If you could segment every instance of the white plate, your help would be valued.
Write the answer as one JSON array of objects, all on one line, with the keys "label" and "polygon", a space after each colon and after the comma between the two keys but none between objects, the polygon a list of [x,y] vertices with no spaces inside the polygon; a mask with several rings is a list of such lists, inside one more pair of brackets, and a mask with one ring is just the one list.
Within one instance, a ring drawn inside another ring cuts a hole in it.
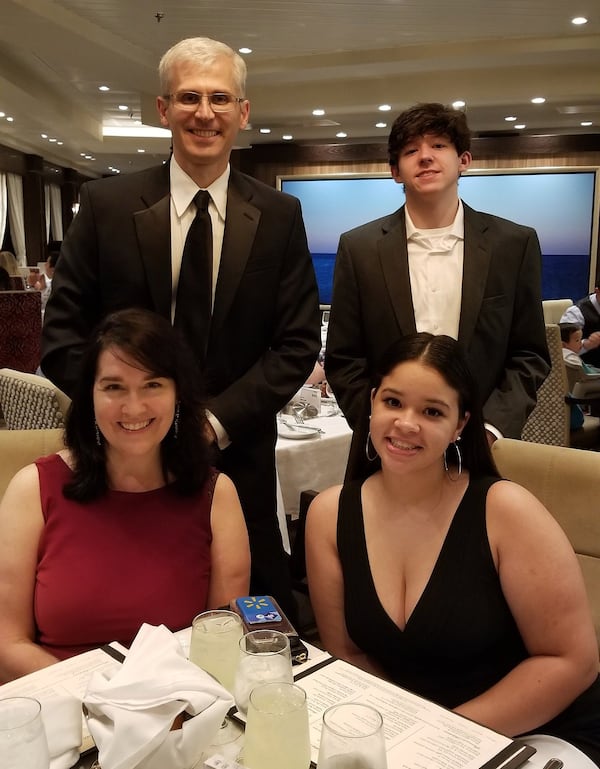
[{"label": "white plate", "polygon": [[318,428],[313,428],[309,429],[309,426],[299,428],[295,428],[279,422],[277,427],[278,429],[278,435],[283,438],[297,440],[307,439],[319,435]]}]

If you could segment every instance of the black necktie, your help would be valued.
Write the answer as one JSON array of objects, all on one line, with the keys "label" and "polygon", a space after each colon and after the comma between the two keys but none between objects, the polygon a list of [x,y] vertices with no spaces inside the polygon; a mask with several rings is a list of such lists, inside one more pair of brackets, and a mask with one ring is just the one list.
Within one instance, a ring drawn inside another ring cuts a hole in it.
[{"label": "black necktie", "polygon": [[199,352],[198,358],[203,362],[208,342],[212,300],[212,264],[213,260],[211,219],[208,210],[210,195],[206,190],[199,190],[194,197],[197,210],[196,215],[189,229],[184,246],[177,293],[174,325],[182,331],[184,337],[193,349]]}]

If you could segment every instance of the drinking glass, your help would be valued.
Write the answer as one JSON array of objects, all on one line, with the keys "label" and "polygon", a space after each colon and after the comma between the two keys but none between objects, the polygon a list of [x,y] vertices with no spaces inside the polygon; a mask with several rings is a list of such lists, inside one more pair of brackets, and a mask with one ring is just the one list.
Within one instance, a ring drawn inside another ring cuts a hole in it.
[{"label": "drinking glass", "polygon": [[308,769],[311,759],[308,714],[305,691],[294,683],[272,682],[256,686],[250,694],[243,752],[243,764],[250,769]]},{"label": "drinking glass", "polygon": [[26,697],[13,697],[0,700],[0,769],[49,769],[50,761],[47,742],[41,715],[41,705],[37,700]]},{"label": "drinking glass", "polygon": [[318,769],[386,769],[387,766],[382,716],[376,709],[368,705],[351,702],[333,706],[324,711],[318,758]]},{"label": "drinking glass", "polygon": [[[225,610],[209,610],[198,615],[193,619],[189,656],[189,660],[213,676],[233,695],[235,676],[239,660],[239,641],[243,633],[243,627],[241,619],[237,613]],[[227,757],[233,759],[237,758],[228,751],[236,751],[243,729],[226,716],[222,722],[219,730],[213,739],[208,749],[208,757],[214,753],[228,753]]]},{"label": "drinking glass", "polygon": [[293,676],[289,638],[277,630],[252,630],[239,640],[240,656],[235,681],[234,694],[238,710],[246,715],[248,707],[248,699],[253,688],[258,684],[270,682],[282,682],[293,683]]},{"label": "drinking glass", "polygon": [[203,612],[195,617],[192,623],[192,627],[189,660],[215,677],[229,692],[233,694],[235,676],[239,659],[239,641],[243,633],[242,619],[234,612],[223,610],[212,610]]}]

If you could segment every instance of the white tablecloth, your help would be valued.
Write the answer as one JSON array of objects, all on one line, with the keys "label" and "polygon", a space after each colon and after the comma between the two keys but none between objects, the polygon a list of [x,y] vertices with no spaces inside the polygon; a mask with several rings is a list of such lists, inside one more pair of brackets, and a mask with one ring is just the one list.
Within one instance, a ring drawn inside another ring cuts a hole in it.
[{"label": "white tablecloth", "polygon": [[342,483],[344,477],[352,433],[343,415],[318,417],[306,420],[306,425],[322,429],[325,433],[302,440],[295,440],[279,437],[276,446],[276,462],[280,494],[278,493],[280,512],[295,517],[298,513],[300,495],[302,491],[311,489],[322,491],[330,486]]}]

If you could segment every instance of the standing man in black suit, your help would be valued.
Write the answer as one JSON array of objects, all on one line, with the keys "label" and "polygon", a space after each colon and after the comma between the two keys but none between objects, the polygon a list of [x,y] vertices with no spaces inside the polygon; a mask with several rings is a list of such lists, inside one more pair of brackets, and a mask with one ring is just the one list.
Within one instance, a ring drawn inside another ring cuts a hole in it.
[{"label": "standing man in black suit", "polygon": [[394,213],[342,234],[338,248],[325,360],[326,376],[354,432],[349,475],[363,472],[368,428],[370,378],[373,366],[385,349],[401,335],[422,331],[453,336],[463,344],[480,389],[490,442],[500,436],[518,438],[536,399],[536,392],[550,369],[541,301],[541,253],[535,230],[469,208],[458,197],[458,179],[471,163],[469,131],[464,113],[435,103],[416,105],[400,115],[394,122],[387,145],[392,178],[405,187],[406,205]]},{"label": "standing man in black suit", "polygon": [[170,163],[138,173],[89,182],[80,189],[80,210],[66,234],[45,315],[42,368],[46,375],[68,393],[77,377],[82,349],[93,327],[108,311],[131,306],[147,307],[175,321],[182,315],[182,329],[193,326],[198,309],[178,285],[186,238],[197,209],[194,198],[199,189],[208,190],[212,245],[208,281],[212,270],[212,302],[205,330],[187,337],[200,362],[207,396],[207,430],[219,449],[218,465],[236,484],[248,525],[252,556],[252,592],[274,594],[286,610],[294,614],[289,572],[278,525],[275,470],[276,414],[301,386],[312,369],[320,348],[318,292],[298,201],[230,168],[229,157],[237,135],[249,122],[249,103],[245,96],[246,67],[242,58],[225,44],[204,38],[182,40],[163,55],[159,68],[161,95],[156,99],[162,125],[171,129],[173,151]]}]

